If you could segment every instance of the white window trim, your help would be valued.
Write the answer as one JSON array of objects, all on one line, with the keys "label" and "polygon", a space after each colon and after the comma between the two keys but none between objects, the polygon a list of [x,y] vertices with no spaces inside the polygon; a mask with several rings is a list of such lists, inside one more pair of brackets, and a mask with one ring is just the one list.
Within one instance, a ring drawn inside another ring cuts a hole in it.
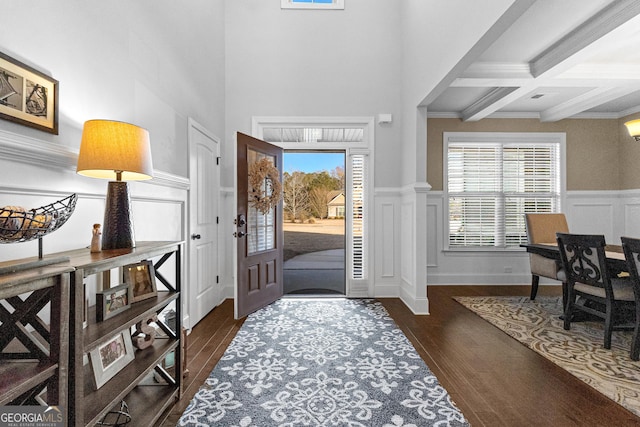
[{"label": "white window trim", "polygon": [[447,181],[448,173],[448,143],[480,143],[484,142],[489,143],[503,142],[508,143],[558,143],[560,147],[560,206],[566,206],[566,133],[560,132],[443,132],[443,205],[442,203],[444,226],[442,232],[443,233],[444,251],[451,252],[519,252],[525,250],[521,248],[477,247],[449,247],[449,214],[448,203],[449,197]]},{"label": "white window trim", "polygon": [[[374,117],[263,117],[257,116],[252,118],[252,135],[257,138],[262,139],[265,128],[277,127],[290,128],[294,127],[307,128],[323,128],[360,127],[364,129],[363,142],[355,143],[338,142],[334,143],[322,142],[293,142],[271,143],[286,150],[339,150],[345,152],[345,165],[347,173],[347,202],[345,216],[347,223],[347,237],[349,243],[353,240],[351,236],[353,215],[351,188],[351,156],[357,155],[366,156],[366,181],[365,204],[367,208],[367,215],[364,222],[365,235],[365,261],[366,269],[364,279],[352,279],[349,273],[346,277],[346,295],[350,297],[372,297],[374,293],[373,287],[374,277],[373,264],[373,240],[371,232],[374,222],[374,208],[373,204],[374,184]],[[352,244],[346,244],[346,269],[348,273],[353,263]]]},{"label": "white window trim", "polygon": [[344,0],[333,0],[332,3],[295,3],[290,0],[281,0],[281,9],[315,9],[319,10],[322,9],[332,9],[339,10],[344,9]]}]

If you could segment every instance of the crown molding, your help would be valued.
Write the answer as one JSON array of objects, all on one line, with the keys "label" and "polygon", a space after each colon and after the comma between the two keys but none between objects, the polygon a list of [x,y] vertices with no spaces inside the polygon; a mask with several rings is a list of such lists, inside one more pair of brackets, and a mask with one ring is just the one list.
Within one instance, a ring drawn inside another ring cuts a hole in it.
[{"label": "crown molding", "polygon": [[[599,112],[587,112],[579,113],[567,118],[568,119],[619,119],[626,116],[640,112],[640,106],[623,111],[619,113]],[[540,119],[540,113],[536,112],[495,112],[485,118],[488,119]],[[461,119],[461,114],[454,112],[431,112],[427,114],[427,119]]]}]

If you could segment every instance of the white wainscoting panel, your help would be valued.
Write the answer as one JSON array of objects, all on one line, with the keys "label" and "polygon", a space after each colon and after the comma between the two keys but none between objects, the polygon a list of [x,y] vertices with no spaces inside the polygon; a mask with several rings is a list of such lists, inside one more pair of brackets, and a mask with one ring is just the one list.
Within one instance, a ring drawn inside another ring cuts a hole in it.
[{"label": "white wainscoting panel", "polygon": [[414,281],[414,267],[413,258],[415,229],[414,228],[414,217],[415,203],[412,201],[403,201],[401,205],[400,214],[401,250],[401,279],[403,283],[403,287],[407,286],[412,288],[415,286]]},{"label": "white wainscoting panel", "polygon": [[376,188],[374,192],[375,220],[373,224],[373,250],[371,259],[373,263],[373,297],[395,297],[399,296],[400,272],[400,250],[399,246],[400,240],[399,232],[400,228],[399,215],[400,190],[396,188]]},{"label": "white wainscoting panel", "polygon": [[[428,228],[430,233],[435,229],[438,235],[437,247],[429,240],[427,279],[428,285],[473,284],[503,284],[530,285],[530,273],[528,257],[524,249],[516,249],[508,251],[444,251],[445,232],[444,228],[443,192],[433,191],[427,194]],[[640,190],[628,190],[626,191],[573,191],[566,194],[563,207],[571,232],[590,234],[604,234],[608,243],[620,244],[620,236],[624,235],[640,237]],[[543,280],[542,283],[557,283],[550,280]]]},{"label": "white wainscoting panel", "polygon": [[427,205],[426,209],[427,215],[427,267],[437,267],[438,263],[438,256],[439,248],[442,247],[442,221],[440,221],[441,217],[438,213],[442,211],[441,199],[427,198]]},{"label": "white wainscoting panel", "polygon": [[219,240],[222,246],[223,250],[219,251],[221,283],[224,298],[233,299],[234,293],[236,270],[235,262],[236,240],[233,236],[235,229],[233,222],[236,215],[236,210],[234,192],[234,188],[230,187],[222,187],[220,200],[222,204],[221,209],[219,209],[220,215],[220,219]]},{"label": "white wainscoting panel", "polygon": [[567,192],[566,203],[566,208],[564,210],[567,215],[567,220],[570,232],[585,234],[603,234],[607,241],[619,240],[620,233],[623,229],[621,225],[622,218],[621,214],[620,204],[622,200],[619,192],[589,191],[579,191],[577,192]]},{"label": "white wainscoting panel", "polygon": [[395,238],[394,230],[395,226],[395,207],[393,203],[383,203],[381,206],[381,213],[380,217],[382,228],[381,236],[382,240],[379,247],[382,254],[380,276],[384,278],[393,277],[395,276]]},{"label": "white wainscoting panel", "polygon": [[620,236],[626,236],[640,238],[640,194],[636,191],[632,192],[628,191],[622,193],[623,208],[624,206],[623,213],[624,228]]}]

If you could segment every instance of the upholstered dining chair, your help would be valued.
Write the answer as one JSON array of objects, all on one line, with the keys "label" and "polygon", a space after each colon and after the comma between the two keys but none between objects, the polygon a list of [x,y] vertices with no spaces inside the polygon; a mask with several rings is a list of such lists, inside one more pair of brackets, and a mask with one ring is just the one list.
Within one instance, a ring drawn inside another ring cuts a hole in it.
[{"label": "upholstered dining chair", "polygon": [[[562,213],[530,213],[525,215],[528,243],[556,243],[556,233],[561,232],[568,233],[569,231],[565,215]],[[558,261],[538,254],[529,253],[532,278],[530,299],[535,300],[538,289],[540,277],[544,277],[549,278],[563,282],[563,293],[566,287],[565,281],[566,277],[561,265]]]},{"label": "upholstered dining chair", "polygon": [[[621,305],[635,303],[633,283],[629,277],[619,278],[610,276],[606,262],[605,248],[606,244],[604,236],[600,235],[585,235],[562,233],[557,233],[557,241],[561,258],[566,275],[567,285],[567,299],[564,314],[564,329],[569,331],[574,310],[577,309],[604,319],[604,347],[608,350],[611,346],[611,335],[618,319]],[[577,305],[577,297],[584,299],[581,303]],[[588,300],[596,303],[589,305]]]},{"label": "upholstered dining chair", "polygon": [[640,360],[640,276],[639,272],[640,268],[640,239],[625,237],[621,237],[623,250],[624,250],[626,260],[629,274],[633,282],[635,297],[635,325],[630,354],[631,359],[636,361]]}]

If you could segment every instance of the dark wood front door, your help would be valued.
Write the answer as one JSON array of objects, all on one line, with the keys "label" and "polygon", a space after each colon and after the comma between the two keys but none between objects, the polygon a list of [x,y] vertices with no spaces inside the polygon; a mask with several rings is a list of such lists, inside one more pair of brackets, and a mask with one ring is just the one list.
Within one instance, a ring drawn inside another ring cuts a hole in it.
[{"label": "dark wood front door", "polygon": [[[237,208],[235,221],[235,235],[237,239],[237,280],[235,318],[241,318],[278,299],[283,295],[283,225],[282,201],[264,213],[249,201],[249,175],[254,164],[268,162],[278,170],[278,180],[282,183],[282,172],[283,150],[271,144],[238,132],[237,137]],[[269,193],[271,187],[268,177],[262,181],[262,191]]]}]

